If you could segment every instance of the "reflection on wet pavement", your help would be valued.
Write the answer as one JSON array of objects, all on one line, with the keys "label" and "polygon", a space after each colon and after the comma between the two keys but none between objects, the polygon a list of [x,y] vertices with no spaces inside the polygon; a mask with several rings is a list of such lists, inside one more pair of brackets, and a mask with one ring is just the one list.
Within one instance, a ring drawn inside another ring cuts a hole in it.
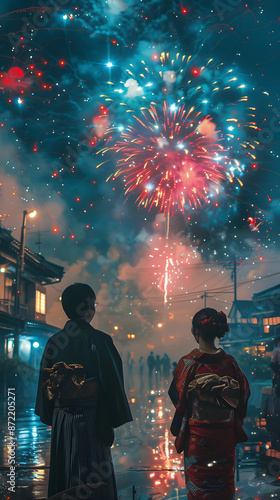
[{"label": "reflection on wet pavement", "polygon": [[[129,377],[129,385],[127,389],[128,398],[132,409],[134,421],[116,429],[116,436],[112,450],[120,500],[161,498],[170,499],[187,498],[185,487],[184,474],[182,470],[182,455],[178,455],[174,446],[174,439],[170,432],[170,425],[173,415],[173,408],[167,393],[170,381],[156,380],[148,381],[143,376]],[[17,435],[17,478],[18,486],[34,483],[34,496],[39,499],[46,497],[49,471],[51,428],[41,423],[38,416],[34,414],[35,394],[33,399],[23,404],[17,403],[16,431]],[[0,484],[6,483],[6,475],[9,469],[3,470],[3,466],[8,466],[7,445],[7,412],[4,404],[1,408],[1,448],[0,463],[1,467]],[[246,482],[246,474],[252,483],[251,491],[267,491],[267,484],[264,479],[254,488],[255,469],[253,465],[248,475],[248,468],[241,468],[240,485]],[[251,498],[248,496],[241,496],[241,488],[237,493],[235,498]],[[279,498],[271,488],[271,493],[275,494],[274,499]]]}]

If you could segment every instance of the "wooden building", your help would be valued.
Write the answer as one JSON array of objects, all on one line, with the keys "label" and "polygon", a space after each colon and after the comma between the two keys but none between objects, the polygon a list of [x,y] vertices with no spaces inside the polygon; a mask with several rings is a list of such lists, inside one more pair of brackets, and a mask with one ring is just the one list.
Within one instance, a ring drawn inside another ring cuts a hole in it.
[{"label": "wooden building", "polygon": [[46,323],[47,302],[46,293],[46,285],[60,282],[64,273],[64,268],[46,260],[42,255],[25,248],[24,259],[24,269],[21,280],[21,288],[19,314],[15,316],[15,300],[17,261],[21,243],[14,238],[9,230],[0,225],[0,354],[13,358],[14,338],[16,329],[20,329],[19,346],[19,358],[37,368],[46,340],[59,329]]}]

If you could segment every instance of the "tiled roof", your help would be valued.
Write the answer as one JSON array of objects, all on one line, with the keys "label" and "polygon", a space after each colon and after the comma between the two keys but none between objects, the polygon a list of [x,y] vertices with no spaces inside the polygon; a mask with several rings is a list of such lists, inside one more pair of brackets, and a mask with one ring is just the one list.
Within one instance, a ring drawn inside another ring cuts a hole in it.
[{"label": "tiled roof", "polygon": [[254,294],[253,296],[253,300],[257,300],[256,301],[264,299],[280,294],[280,284],[262,291]]},{"label": "tiled roof", "polygon": [[[51,262],[46,260],[42,255],[33,252],[25,247],[25,264],[24,271],[36,277],[39,283],[50,283],[54,281],[59,281],[62,279],[64,272],[64,268]],[[4,264],[7,262],[12,262],[16,264],[19,251],[20,251],[20,242],[11,236],[11,232],[2,226],[0,224],[0,264]]]},{"label": "tiled roof", "polygon": [[[255,314],[260,314],[261,312],[260,308],[251,300],[238,300],[235,302],[236,306],[236,307],[240,314],[242,318],[250,318],[254,317]],[[229,317],[231,318],[233,317],[234,307],[234,302],[229,313]]]}]

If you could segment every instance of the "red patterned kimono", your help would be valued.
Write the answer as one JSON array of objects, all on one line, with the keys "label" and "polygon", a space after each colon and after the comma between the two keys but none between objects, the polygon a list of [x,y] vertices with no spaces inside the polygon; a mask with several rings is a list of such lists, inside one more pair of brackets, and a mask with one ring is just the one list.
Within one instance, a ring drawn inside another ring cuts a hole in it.
[{"label": "red patterned kimono", "polygon": [[185,477],[189,500],[232,500],[234,496],[235,445],[248,439],[242,427],[242,422],[246,415],[247,404],[250,393],[248,381],[234,358],[221,349],[212,355],[196,349],[187,355],[181,358],[174,373],[174,378],[169,390],[169,395],[176,409],[171,428],[172,435],[176,436],[175,445],[178,453],[184,452],[184,461]]}]

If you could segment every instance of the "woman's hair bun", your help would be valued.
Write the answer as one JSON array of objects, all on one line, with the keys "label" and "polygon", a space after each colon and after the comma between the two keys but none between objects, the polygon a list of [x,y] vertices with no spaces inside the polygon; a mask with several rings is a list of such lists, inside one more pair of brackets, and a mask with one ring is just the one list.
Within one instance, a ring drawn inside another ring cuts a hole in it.
[{"label": "woman's hair bun", "polygon": [[229,331],[229,326],[227,322],[227,318],[224,312],[218,312],[214,309],[210,308],[205,308],[195,314],[192,321],[194,330],[198,330],[204,338],[213,338],[217,337],[220,338],[224,337],[225,333]]}]

